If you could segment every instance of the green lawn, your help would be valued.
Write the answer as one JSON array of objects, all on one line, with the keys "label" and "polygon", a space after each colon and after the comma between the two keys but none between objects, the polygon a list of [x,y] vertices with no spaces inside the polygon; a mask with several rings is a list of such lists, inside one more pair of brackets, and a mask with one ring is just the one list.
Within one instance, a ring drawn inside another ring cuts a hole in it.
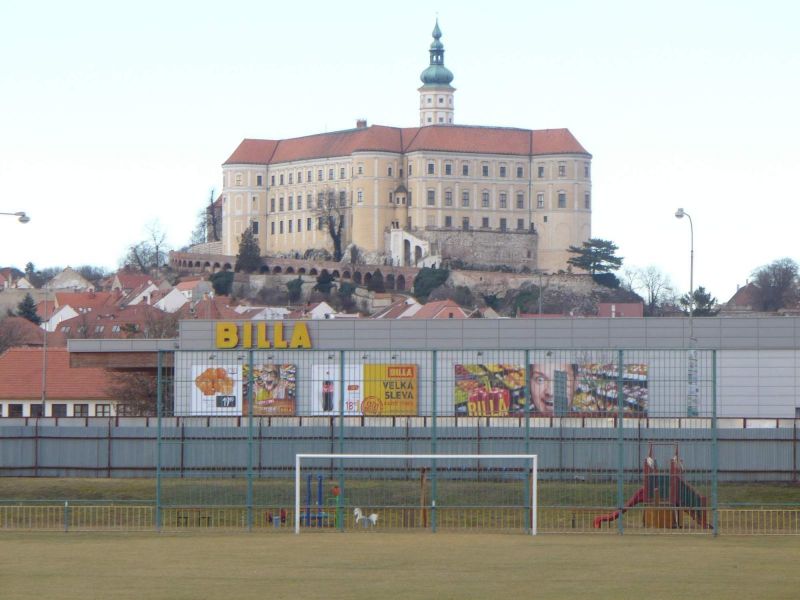
[{"label": "green lawn", "polygon": [[37,598],[80,599],[213,599],[345,598],[428,598],[445,599],[494,598],[699,599],[796,598],[800,584],[797,538],[785,537],[632,536],[545,535],[541,536],[474,534],[306,534],[302,536],[200,532],[173,534],[139,533],[56,533],[0,532],[0,596],[5,600]]}]

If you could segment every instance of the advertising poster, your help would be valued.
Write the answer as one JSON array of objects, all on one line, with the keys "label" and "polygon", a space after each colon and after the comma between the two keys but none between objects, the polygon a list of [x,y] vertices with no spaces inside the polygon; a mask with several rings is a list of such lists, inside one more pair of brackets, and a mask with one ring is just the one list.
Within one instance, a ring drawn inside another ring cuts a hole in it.
[{"label": "advertising poster", "polygon": [[[612,414],[617,412],[618,378],[618,368],[616,364],[584,363],[542,363],[531,365],[530,383],[531,409],[533,414],[545,416],[561,416],[569,414]],[[622,392],[623,410],[626,415],[635,416],[646,416],[648,401],[648,365],[639,363],[623,364]]]},{"label": "advertising poster", "polygon": [[[341,393],[342,389],[338,365],[312,365],[312,388],[311,405],[308,409],[308,414],[337,416],[340,412]],[[345,367],[344,395],[344,415],[360,415],[360,408],[363,390],[361,365],[351,365]]]},{"label": "advertising poster", "polygon": [[[296,414],[297,369],[295,364],[270,364],[253,365],[253,415],[262,416],[292,416]],[[242,415],[249,415],[249,409],[248,404],[250,379],[249,374],[249,365],[244,365],[243,370]]]},{"label": "advertising poster", "polygon": [[455,374],[455,415],[460,416],[485,416],[489,417],[510,416],[522,416],[525,404],[525,368],[519,365],[497,364],[456,364],[454,368]]},{"label": "advertising poster", "polygon": [[411,364],[366,364],[363,368],[363,399],[361,403],[361,413],[366,416],[401,416],[416,415],[418,408],[417,365]]},{"label": "advertising poster", "polygon": [[234,415],[241,414],[241,371],[238,365],[225,366],[211,365],[192,365],[192,376],[193,382],[191,400],[191,414],[211,414]]}]

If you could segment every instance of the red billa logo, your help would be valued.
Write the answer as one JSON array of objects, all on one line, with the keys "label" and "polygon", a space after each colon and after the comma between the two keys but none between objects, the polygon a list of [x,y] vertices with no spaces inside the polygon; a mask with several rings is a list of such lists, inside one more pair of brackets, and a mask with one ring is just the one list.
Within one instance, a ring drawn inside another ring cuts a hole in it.
[{"label": "red billa logo", "polygon": [[390,378],[414,378],[414,366],[407,365],[405,366],[389,366],[387,372],[387,376]]}]

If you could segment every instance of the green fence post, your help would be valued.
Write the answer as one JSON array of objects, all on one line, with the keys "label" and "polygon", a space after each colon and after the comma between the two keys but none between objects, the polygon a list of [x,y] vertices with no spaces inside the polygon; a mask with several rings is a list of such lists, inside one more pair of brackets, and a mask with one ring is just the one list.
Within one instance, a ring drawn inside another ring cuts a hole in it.
[{"label": "green fence post", "polygon": [[617,396],[617,424],[618,446],[617,487],[617,510],[619,511],[617,520],[618,532],[621,536],[624,532],[623,516],[624,500],[624,453],[623,404],[623,371],[624,367],[623,362],[623,350],[618,350]]},{"label": "green fence post", "polygon": [[714,538],[718,535],[718,451],[717,405],[717,354],[716,350],[712,350],[712,434],[712,518],[712,525]]},{"label": "green fence post", "polygon": [[[431,454],[437,454],[437,415],[438,407],[437,403],[438,399],[437,394],[437,350],[432,350],[432,399],[431,444]],[[431,464],[431,524],[432,532],[435,533],[437,529],[436,511],[437,493],[437,488],[436,459],[432,459]]]},{"label": "green fence post", "polygon": [[[525,439],[524,444],[525,450],[525,454],[530,455],[530,420],[531,416],[530,405],[530,383],[529,379],[530,373],[530,351],[525,349],[524,366],[524,405],[523,416],[525,420],[524,426],[525,432]],[[526,474],[523,480],[525,484],[524,497],[525,509],[525,528],[529,533],[531,530],[531,520],[532,500],[530,491],[531,489],[531,482],[530,480],[533,475],[526,465],[525,472]]]},{"label": "green fence post", "polygon": [[157,356],[157,404],[156,408],[157,414],[157,441],[156,464],[156,484],[155,519],[155,526],[158,532],[161,530],[161,479],[162,457],[162,430],[163,408],[163,386],[164,384],[162,371],[163,361],[162,351],[158,351]]},{"label": "green fence post", "polygon": [[253,446],[254,442],[253,435],[253,415],[254,411],[253,400],[254,373],[253,368],[253,350],[248,351],[248,391],[247,395],[248,409],[248,440],[247,451],[248,455],[247,466],[247,496],[246,500],[247,506],[247,525],[248,531],[252,531],[253,525],[253,505],[254,501],[253,494]]},{"label": "green fence post", "polygon": [[64,532],[66,533],[68,532],[69,524],[69,502],[65,500],[64,505]]},{"label": "green fence post", "polygon": [[[338,428],[339,448],[339,453],[344,455],[344,407],[346,386],[345,367],[345,355],[344,351],[339,351],[339,371],[340,379],[339,383],[340,387],[339,392],[339,424]],[[346,499],[348,494],[345,494],[344,480],[343,458],[339,458],[338,472],[339,486],[340,494],[344,494]],[[344,508],[339,501],[337,504],[337,521],[340,531],[344,532]]]}]

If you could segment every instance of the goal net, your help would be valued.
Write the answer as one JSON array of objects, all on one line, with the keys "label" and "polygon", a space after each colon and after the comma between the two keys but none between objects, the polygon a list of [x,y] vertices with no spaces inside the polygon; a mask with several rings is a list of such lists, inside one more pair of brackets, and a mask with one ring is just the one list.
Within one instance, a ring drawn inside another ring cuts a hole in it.
[{"label": "goal net", "polygon": [[296,534],[306,530],[360,531],[439,530],[517,531],[535,535],[537,528],[537,455],[416,454],[295,454],[295,499],[293,519]]}]

